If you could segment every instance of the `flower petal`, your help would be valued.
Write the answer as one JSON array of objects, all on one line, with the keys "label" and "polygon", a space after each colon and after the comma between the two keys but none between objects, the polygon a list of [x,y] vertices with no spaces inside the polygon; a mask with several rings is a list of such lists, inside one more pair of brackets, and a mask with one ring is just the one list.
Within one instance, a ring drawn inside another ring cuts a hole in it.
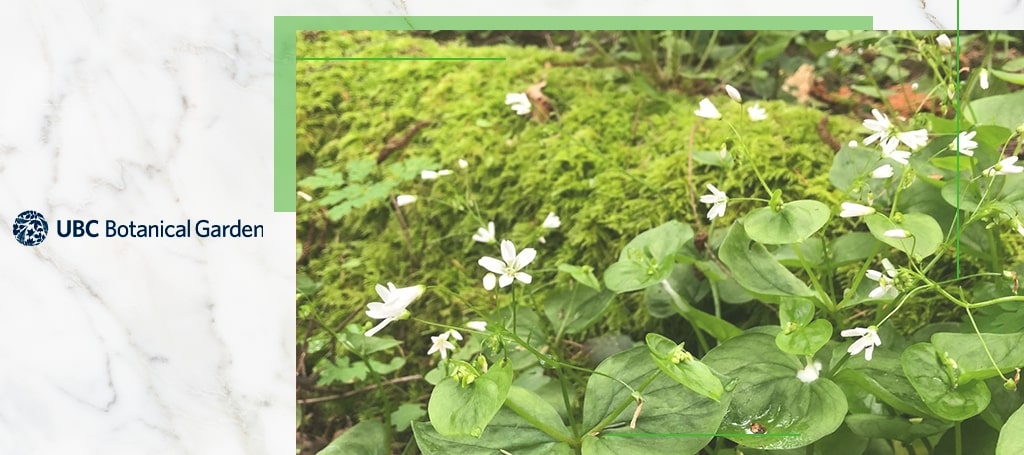
[{"label": "flower petal", "polygon": [[370,337],[373,336],[384,328],[394,320],[393,318],[387,318],[382,321],[377,325],[364,333],[364,336]]},{"label": "flower petal", "polygon": [[507,240],[502,240],[500,246],[502,258],[505,264],[512,264],[516,257],[516,251],[514,245],[511,241]]},{"label": "flower petal", "polygon": [[495,258],[489,257],[481,257],[478,261],[478,265],[482,266],[490,272],[498,274],[504,273],[505,267],[505,263]]},{"label": "flower petal", "polygon": [[519,272],[514,275],[515,279],[516,279],[526,284],[530,284],[532,281],[532,276],[526,273],[522,272]]},{"label": "flower petal", "polygon": [[485,289],[489,291],[494,289],[496,284],[496,277],[493,273],[489,273],[484,276],[483,281],[483,285]]},{"label": "flower petal", "polygon": [[508,286],[512,284],[514,280],[513,276],[511,275],[503,274],[498,277],[498,282],[500,287],[503,288]]},{"label": "flower petal", "polygon": [[533,248],[524,248],[515,259],[514,266],[517,270],[527,266],[528,265],[533,262],[536,256],[536,250]]}]

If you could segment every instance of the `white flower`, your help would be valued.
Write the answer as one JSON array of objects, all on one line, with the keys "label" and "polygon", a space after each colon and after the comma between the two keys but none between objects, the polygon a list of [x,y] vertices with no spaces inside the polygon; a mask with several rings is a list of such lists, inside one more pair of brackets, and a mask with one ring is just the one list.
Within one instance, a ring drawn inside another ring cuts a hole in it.
[{"label": "white flower", "polygon": [[301,191],[297,191],[297,195],[304,200],[308,202],[310,202],[314,199],[310,195],[306,193]]},{"label": "white flower", "polygon": [[899,143],[898,139],[893,136],[882,141],[882,157],[885,158],[891,159],[901,164],[906,165],[909,163],[910,152],[908,151],[897,150]]},{"label": "white flower", "polygon": [[740,92],[736,88],[728,84],[724,86],[727,93],[730,98],[737,102],[742,102],[742,98]]},{"label": "white flower", "polygon": [[848,143],[848,147],[853,148],[858,147],[859,145],[858,141],[854,140],[852,140]]},{"label": "white flower", "polygon": [[476,331],[486,331],[487,323],[484,321],[471,321],[465,324],[466,327]]},{"label": "white flower", "polygon": [[878,286],[869,293],[869,298],[876,299],[888,295],[897,290],[894,284],[894,280],[897,275],[897,271],[889,260],[886,257],[882,262],[885,273],[880,272],[872,269],[866,272],[866,277],[874,281],[878,282]]},{"label": "white flower", "polygon": [[1015,155],[1002,160],[984,171],[985,175],[990,177],[998,175],[1018,174],[1019,173],[1024,172],[1024,167],[1018,166],[1014,164],[1018,159]]},{"label": "white flower", "polygon": [[983,90],[987,90],[989,87],[989,74],[987,69],[981,69],[979,82],[980,86]]},{"label": "white flower", "polygon": [[915,82],[911,84],[911,87],[914,92],[915,91],[919,89],[919,83],[917,82]]},{"label": "white flower", "polygon": [[697,116],[709,119],[717,119],[721,118],[721,114],[714,105],[708,98],[705,98],[700,101],[698,110],[694,111]]},{"label": "white flower", "polygon": [[959,153],[968,156],[974,156],[974,149],[979,145],[973,139],[977,133],[975,130],[970,132],[961,132],[955,142],[954,140],[953,146],[957,149]]},{"label": "white flower", "polygon": [[525,248],[517,256],[514,244],[508,240],[502,240],[500,247],[502,256],[501,260],[491,257],[483,257],[478,260],[478,264],[491,272],[485,276],[483,281],[485,289],[490,290],[494,289],[495,279],[497,273],[497,281],[501,288],[509,286],[516,280],[526,284],[532,283],[532,276],[520,270],[535,260],[536,252],[533,248]]},{"label": "white flower", "polygon": [[560,217],[556,216],[554,212],[550,212],[542,223],[542,227],[548,229],[556,229],[561,226]]},{"label": "white flower", "polygon": [[467,161],[463,159],[459,159],[458,162],[458,166],[462,169],[464,169],[468,167],[468,163]]},{"label": "white flower", "polygon": [[877,168],[871,173],[871,177],[875,179],[886,179],[892,177],[894,174],[894,170],[892,166],[888,164],[886,164]]},{"label": "white flower", "polygon": [[903,239],[913,236],[909,231],[902,229],[892,229],[884,232],[883,234],[885,237]]},{"label": "white flower", "polygon": [[546,238],[544,236],[540,236],[539,238],[538,236],[538,241],[542,244],[546,244]]},{"label": "white flower", "polygon": [[[873,132],[863,141],[864,145],[870,145],[876,141],[880,141],[884,148],[886,140],[895,137],[913,150],[918,148],[927,144],[928,134],[926,129],[921,129],[912,131],[896,133],[894,128],[887,115],[883,114],[877,109],[873,109],[872,112],[874,119],[867,119],[862,122],[863,126]],[[891,148],[895,150],[895,144]]]},{"label": "white flower", "polygon": [[748,107],[747,111],[749,116],[752,121],[761,121],[767,119],[766,109],[760,107],[758,103],[756,103],[752,106]]},{"label": "white flower", "polygon": [[531,109],[531,104],[529,99],[525,93],[510,93],[506,95],[505,104],[510,106],[518,115],[525,115],[530,113]]},{"label": "white flower", "polygon": [[865,206],[860,204],[848,202],[841,203],[842,210],[839,216],[844,218],[866,216],[875,213],[875,209],[873,207]]},{"label": "white flower", "polygon": [[431,180],[436,179],[439,177],[439,173],[437,171],[429,170],[425,170],[421,171],[421,179],[426,180]]},{"label": "white flower", "polygon": [[913,150],[915,150],[926,145],[928,140],[928,133],[926,129],[921,129],[912,131],[897,133],[896,136],[897,138]]},{"label": "white flower", "polygon": [[699,202],[712,205],[707,215],[708,219],[711,220],[724,215],[727,207],[728,198],[726,194],[710,184],[706,184],[707,188],[711,191],[712,194],[702,195]]},{"label": "white flower", "polygon": [[863,141],[864,145],[869,145],[875,142],[889,137],[892,126],[887,115],[883,114],[877,109],[872,109],[872,115],[876,118],[872,119],[867,119],[862,122],[863,126],[874,132]]},{"label": "white flower", "polygon": [[410,204],[414,203],[418,198],[417,196],[413,195],[400,195],[396,197],[396,202],[397,206],[401,207]]},{"label": "white flower", "polygon": [[495,232],[495,226],[493,221],[488,222],[487,228],[478,228],[477,233],[472,236],[472,240],[482,243],[493,243],[496,241]]},{"label": "white flower", "polygon": [[940,47],[948,49],[951,48],[952,44],[951,40],[947,35],[943,33],[936,38],[937,42]]},{"label": "white flower", "polygon": [[431,337],[432,345],[430,349],[428,350],[427,355],[431,355],[439,351],[442,359],[447,359],[447,351],[453,351],[455,347],[448,339],[452,331],[447,331],[439,335]]},{"label": "white flower", "polygon": [[877,327],[871,326],[867,328],[858,327],[853,329],[844,330],[840,333],[844,337],[861,337],[848,348],[848,353],[852,355],[856,355],[863,351],[865,352],[865,360],[871,361],[873,350],[875,346],[880,346],[882,342],[877,333]]},{"label": "white flower", "polygon": [[809,383],[813,382],[818,379],[822,366],[821,362],[815,361],[813,363],[809,363],[806,367],[802,369],[797,372],[797,377],[801,382],[805,383]]},{"label": "white flower", "polygon": [[454,172],[448,169],[443,169],[438,171],[437,172],[437,176],[445,176],[450,175]]},{"label": "white flower", "polygon": [[394,284],[389,282],[387,287],[377,284],[375,288],[383,302],[372,302],[368,304],[366,313],[370,318],[382,320],[379,324],[366,332],[364,336],[372,336],[403,315],[407,312],[406,308],[424,292],[425,287],[421,285],[401,288],[397,288]]}]

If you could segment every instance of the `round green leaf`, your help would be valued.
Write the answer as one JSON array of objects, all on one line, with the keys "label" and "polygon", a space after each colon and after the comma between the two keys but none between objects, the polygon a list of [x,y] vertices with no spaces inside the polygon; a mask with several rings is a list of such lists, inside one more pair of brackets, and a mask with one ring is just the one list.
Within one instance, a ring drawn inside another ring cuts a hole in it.
[{"label": "round green leaf", "polygon": [[873,438],[893,439],[903,441],[910,441],[941,433],[952,427],[953,423],[931,418],[927,418],[917,423],[912,422],[908,418],[870,414],[853,414],[846,417],[846,423],[854,433],[864,437]]},{"label": "round green leaf", "polygon": [[721,397],[724,392],[724,388],[720,379],[713,373],[709,367],[699,360],[691,357],[677,362],[673,358],[675,352],[679,352],[677,348],[682,349],[682,345],[678,345],[670,339],[655,333],[649,333],[646,337],[646,342],[652,359],[661,371],[677,382],[700,394],[719,402]]},{"label": "round green leaf", "polygon": [[783,204],[781,210],[776,211],[769,207],[764,207],[753,210],[746,217],[744,223],[748,235],[752,240],[764,244],[790,244],[804,241],[820,229],[828,221],[830,214],[829,207],[820,202],[811,200],[798,200]]},{"label": "round green leaf", "polygon": [[796,373],[805,367],[797,356],[780,351],[773,341],[780,329],[774,327],[747,332],[726,342],[711,350],[702,361],[719,373],[740,380],[732,394],[731,406],[719,430],[720,433],[749,433],[749,426],[756,422],[764,426],[768,434],[796,434],[792,436],[767,437],[763,436],[736,436],[731,439],[744,446],[767,449],[786,449],[804,447],[833,432],[840,426],[847,411],[847,402],[841,389],[829,379],[821,377],[809,383],[801,382]]},{"label": "round green leaf", "polygon": [[744,224],[736,223],[730,229],[719,250],[719,257],[730,269],[739,284],[753,295],[770,300],[781,296],[794,297],[811,297],[815,295],[810,288],[775,260],[763,245],[752,242],[746,233]]},{"label": "round green leaf", "polygon": [[358,423],[317,453],[317,455],[385,455],[390,453],[388,431],[386,426],[377,420],[367,420]]},{"label": "round green leaf", "polygon": [[495,416],[479,438],[470,436],[442,436],[428,422],[416,422],[412,424],[414,436],[419,450],[425,455],[444,455],[453,454],[476,455],[496,455],[502,450],[519,455],[570,455],[575,453],[568,443],[558,441],[546,434],[506,407],[501,409]]},{"label": "round green leaf", "polygon": [[1024,453],[1024,406],[1015,411],[1010,417],[1001,429],[996,448],[996,455],[1016,455]]},{"label": "round green leaf", "polygon": [[576,286],[571,289],[565,288],[559,289],[550,294],[544,301],[545,314],[558,333],[572,334],[581,332],[594,323],[607,308],[613,300],[614,294],[608,290],[598,291],[586,286]]},{"label": "round green leaf", "polygon": [[672,272],[673,256],[682,251],[684,245],[693,238],[693,230],[688,226],[674,220],[640,234],[628,243],[620,253],[618,261],[610,266],[604,273],[605,286],[610,290],[620,293],[643,289],[664,279]]},{"label": "round green leaf", "polygon": [[[660,372],[651,360],[647,347],[639,347],[609,357],[595,370],[603,375],[592,375],[587,385],[583,413],[583,427],[587,430],[582,442],[582,455],[611,455],[639,453],[647,455],[672,455],[697,453],[709,442],[726,412],[730,395],[724,393],[720,403],[693,392]],[[629,426],[637,407],[629,389],[604,375],[617,378],[639,391],[644,401],[634,429]],[[604,429],[595,427],[613,412],[615,417]],[[621,437],[622,434],[663,435],[642,437]],[[627,406],[619,412],[622,404],[627,402]],[[687,433],[687,437],[680,437],[680,433]]]},{"label": "round green leaf", "polygon": [[[902,213],[903,223],[896,223],[884,215],[877,213],[863,217],[871,232],[876,239],[910,255],[919,261],[935,253],[943,240],[943,232],[937,221],[930,216],[922,213]],[[884,232],[895,229],[903,229],[912,233],[912,237],[903,239],[887,237]]]},{"label": "round green leaf", "polygon": [[472,383],[465,387],[450,377],[446,378],[433,389],[428,406],[428,413],[434,429],[440,434],[446,436],[466,436],[479,437],[505,401],[512,381],[513,371],[510,363],[503,362],[492,366]]},{"label": "round green leaf", "polygon": [[790,354],[803,355],[814,355],[820,348],[826,344],[831,337],[833,332],[833,327],[829,321],[822,319],[818,319],[805,326],[799,327],[787,334],[784,330],[775,337],[775,343],[782,351]]},{"label": "round green leaf", "polygon": [[972,101],[963,111],[967,121],[973,124],[990,124],[1002,126],[1012,130],[1024,122],[1024,90],[1012,93],[985,97]]},{"label": "round green leaf", "polygon": [[[937,351],[945,353],[956,362],[959,370],[959,382],[964,383],[974,379],[985,379],[999,375],[1000,371],[1005,372],[1024,366],[1024,332],[1006,334],[982,333],[985,345],[976,333],[967,334],[942,332],[932,335],[931,341]],[[989,352],[995,362],[994,366],[989,357]],[[984,350],[987,344],[988,353]]]},{"label": "round green leaf", "polygon": [[952,381],[947,371],[940,361],[937,353],[930,343],[919,343],[906,348],[902,355],[901,361],[903,370],[911,384],[931,411],[941,418],[953,421],[961,421],[978,414],[990,403],[990,392],[982,381],[974,381],[956,386]]},{"label": "round green leaf", "polygon": [[834,376],[836,382],[842,385],[852,384],[872,394],[886,404],[900,412],[914,416],[934,416],[919,396],[902,370],[900,354],[882,347],[874,348],[872,360],[868,361],[862,356],[851,357],[843,369]]}]

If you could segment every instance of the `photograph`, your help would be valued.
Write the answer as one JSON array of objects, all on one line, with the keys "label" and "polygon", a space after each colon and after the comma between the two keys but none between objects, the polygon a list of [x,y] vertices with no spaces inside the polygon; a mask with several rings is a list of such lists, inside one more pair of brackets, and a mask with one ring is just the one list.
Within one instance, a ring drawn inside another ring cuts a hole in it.
[{"label": "photograph", "polygon": [[295,322],[296,454],[857,455],[1024,454],[1024,393],[1019,388],[1024,356],[1024,297],[1018,290],[1024,269],[1024,55],[1024,31],[962,30],[364,30],[308,29],[295,32]]}]

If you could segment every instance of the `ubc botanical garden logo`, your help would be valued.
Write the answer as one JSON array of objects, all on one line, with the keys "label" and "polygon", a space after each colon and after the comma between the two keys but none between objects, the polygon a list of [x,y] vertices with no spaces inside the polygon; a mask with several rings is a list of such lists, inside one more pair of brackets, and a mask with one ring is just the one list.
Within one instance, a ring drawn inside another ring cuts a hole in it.
[{"label": "ubc botanical garden logo", "polygon": [[35,246],[41,244],[46,238],[48,231],[48,225],[43,215],[35,211],[28,210],[23,212],[18,215],[13,224],[13,234],[18,242],[26,246]]},{"label": "ubc botanical garden logo", "polygon": [[[183,220],[166,222],[162,219],[155,223],[145,223],[134,220],[96,219],[56,219],[56,236],[63,238],[74,238],[81,239],[102,237],[109,238],[141,238],[145,239],[160,238],[263,238],[265,229],[262,224],[248,224],[239,219],[226,223],[212,221],[208,219],[196,219],[188,218]],[[13,224],[13,235],[18,242],[26,246],[37,246],[45,240],[49,231],[49,224],[43,215],[39,212],[28,210],[19,214]]]}]

